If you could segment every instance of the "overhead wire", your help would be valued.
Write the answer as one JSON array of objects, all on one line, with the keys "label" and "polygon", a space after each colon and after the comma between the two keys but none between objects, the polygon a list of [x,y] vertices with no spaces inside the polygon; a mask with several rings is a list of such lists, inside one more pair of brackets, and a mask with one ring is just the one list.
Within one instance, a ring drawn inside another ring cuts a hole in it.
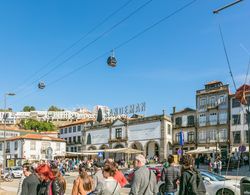
[{"label": "overhead wire", "polygon": [[[137,38],[151,29],[163,22],[175,15],[194,4],[197,0],[193,0],[188,3],[182,6],[166,16],[157,21],[133,36],[127,40],[117,45],[114,49],[117,50],[121,48],[133,40]],[[84,68],[98,60],[105,56],[107,56],[110,52],[111,51],[107,51],[97,56],[85,64],[83,65],[81,65],[69,72],[51,82],[46,85],[49,86],[50,86],[64,79],[74,73]],[[30,93],[30,94],[24,96],[23,98],[25,98],[34,93]]]},{"label": "overhead wire", "polygon": [[31,82],[30,86],[31,85],[39,81],[48,75],[52,72],[59,68],[59,67],[67,62],[79,54],[87,48],[96,42],[109,33],[121,24],[127,20],[138,12],[146,6],[151,2],[154,0],[149,0],[147,1],[137,8],[124,18],[118,22],[116,23],[93,40],[88,43],[75,52],[59,63],[50,69],[45,73],[37,79],[32,82]]},{"label": "overhead wire", "polygon": [[219,27],[220,37],[223,45],[223,49],[225,54],[226,59],[229,70],[230,75],[232,79],[232,80],[235,90],[237,90],[237,89],[234,77],[232,71],[228,55],[226,47],[224,40],[223,35],[220,24]]},{"label": "overhead wire", "polygon": [[[92,33],[102,25],[110,19],[116,14],[130,4],[133,0],[129,0],[126,2],[121,6],[106,17],[100,22],[92,28],[86,33],[77,40],[63,50],[43,66],[26,79],[23,83],[25,83],[25,84],[32,78],[42,71],[42,70],[47,68],[50,64],[54,62],[62,56],[67,52],[73,48],[79,43],[83,40],[89,35]],[[17,92],[15,93],[19,93],[22,90],[14,90]],[[24,85],[22,87],[18,87],[22,89],[22,88]]]}]

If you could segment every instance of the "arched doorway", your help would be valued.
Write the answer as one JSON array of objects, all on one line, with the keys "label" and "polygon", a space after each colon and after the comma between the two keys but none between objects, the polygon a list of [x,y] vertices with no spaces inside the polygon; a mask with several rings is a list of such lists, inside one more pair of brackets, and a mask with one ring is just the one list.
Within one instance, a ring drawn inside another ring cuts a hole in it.
[{"label": "arched doorway", "polygon": [[[143,151],[143,147],[141,143],[137,141],[135,142],[133,142],[130,146],[130,148]],[[136,154],[131,154],[130,159],[134,160],[133,159],[135,158]]]},{"label": "arched doorway", "polygon": [[154,159],[154,157],[158,157],[159,159],[159,144],[155,141],[149,141],[146,145],[146,157],[149,159]]},{"label": "arched doorway", "polygon": [[[121,161],[119,160],[125,159],[124,154],[122,153],[115,153],[114,156],[114,160],[117,162]],[[120,148],[124,148],[125,147],[121,144],[117,144],[114,148],[116,149]]]},{"label": "arched doorway", "polygon": [[[96,146],[92,146],[88,147],[88,150],[96,150],[97,149]],[[88,155],[88,159],[93,159],[97,157],[94,155]]]},{"label": "arched doorway", "polygon": [[[103,160],[107,158],[109,158],[109,157],[108,153],[104,152],[103,151],[103,156],[99,159]],[[104,144],[102,145],[101,145],[99,149],[102,150],[110,148],[106,145]]]}]

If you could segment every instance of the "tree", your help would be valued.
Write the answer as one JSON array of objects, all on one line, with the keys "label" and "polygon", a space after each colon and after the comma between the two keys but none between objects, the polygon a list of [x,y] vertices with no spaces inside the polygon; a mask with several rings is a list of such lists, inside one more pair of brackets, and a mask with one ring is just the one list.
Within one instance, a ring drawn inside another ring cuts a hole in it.
[{"label": "tree", "polygon": [[64,109],[61,109],[53,105],[49,107],[48,111],[64,111]]},{"label": "tree", "polygon": [[55,127],[53,123],[49,122],[38,121],[33,119],[28,119],[26,120],[22,120],[20,124],[22,128],[27,129],[25,130],[29,130],[46,131],[54,131],[55,129]]},{"label": "tree", "polygon": [[23,112],[27,112],[34,111],[36,110],[34,106],[26,106],[23,108]]}]

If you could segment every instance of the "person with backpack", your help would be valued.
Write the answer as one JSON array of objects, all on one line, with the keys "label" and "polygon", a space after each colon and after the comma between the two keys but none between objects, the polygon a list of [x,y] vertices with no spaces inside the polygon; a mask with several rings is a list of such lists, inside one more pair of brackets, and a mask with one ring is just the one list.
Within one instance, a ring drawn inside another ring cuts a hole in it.
[{"label": "person with backpack", "polygon": [[145,157],[142,155],[140,154],[135,157],[134,164],[135,169],[134,176],[132,180],[131,190],[130,191],[129,195],[156,195],[158,191],[157,187],[157,183],[155,174],[145,166],[146,161]]},{"label": "person with backpack", "polygon": [[165,195],[174,195],[177,190],[177,185],[180,177],[180,173],[179,169],[177,169],[174,165],[174,157],[173,155],[169,155],[168,158],[168,162],[169,166],[166,168],[164,167],[161,174],[161,180],[164,181],[165,181],[164,189]]},{"label": "person with backpack", "polygon": [[194,166],[194,160],[192,156],[190,155],[184,155],[183,158],[182,175],[180,180],[180,184],[179,195],[204,195],[206,194],[206,190],[202,177],[200,173]]}]

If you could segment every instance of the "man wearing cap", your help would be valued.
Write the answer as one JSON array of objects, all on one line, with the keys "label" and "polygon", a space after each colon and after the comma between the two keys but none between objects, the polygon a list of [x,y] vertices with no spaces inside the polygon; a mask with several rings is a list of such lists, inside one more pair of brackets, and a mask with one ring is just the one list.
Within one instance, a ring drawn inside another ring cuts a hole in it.
[{"label": "man wearing cap", "polygon": [[95,162],[93,166],[94,166],[94,172],[95,172],[93,176],[94,183],[94,187],[93,190],[94,188],[93,194],[99,194],[104,184],[105,180],[105,177],[104,179],[102,171],[103,163],[99,162]]},{"label": "man wearing cap", "polygon": [[147,168],[145,164],[146,162],[146,160],[144,156],[140,154],[136,156],[134,162],[135,171],[134,176],[132,182],[131,190],[129,194],[132,195],[154,195],[158,193],[157,186],[156,177],[154,173]]}]

